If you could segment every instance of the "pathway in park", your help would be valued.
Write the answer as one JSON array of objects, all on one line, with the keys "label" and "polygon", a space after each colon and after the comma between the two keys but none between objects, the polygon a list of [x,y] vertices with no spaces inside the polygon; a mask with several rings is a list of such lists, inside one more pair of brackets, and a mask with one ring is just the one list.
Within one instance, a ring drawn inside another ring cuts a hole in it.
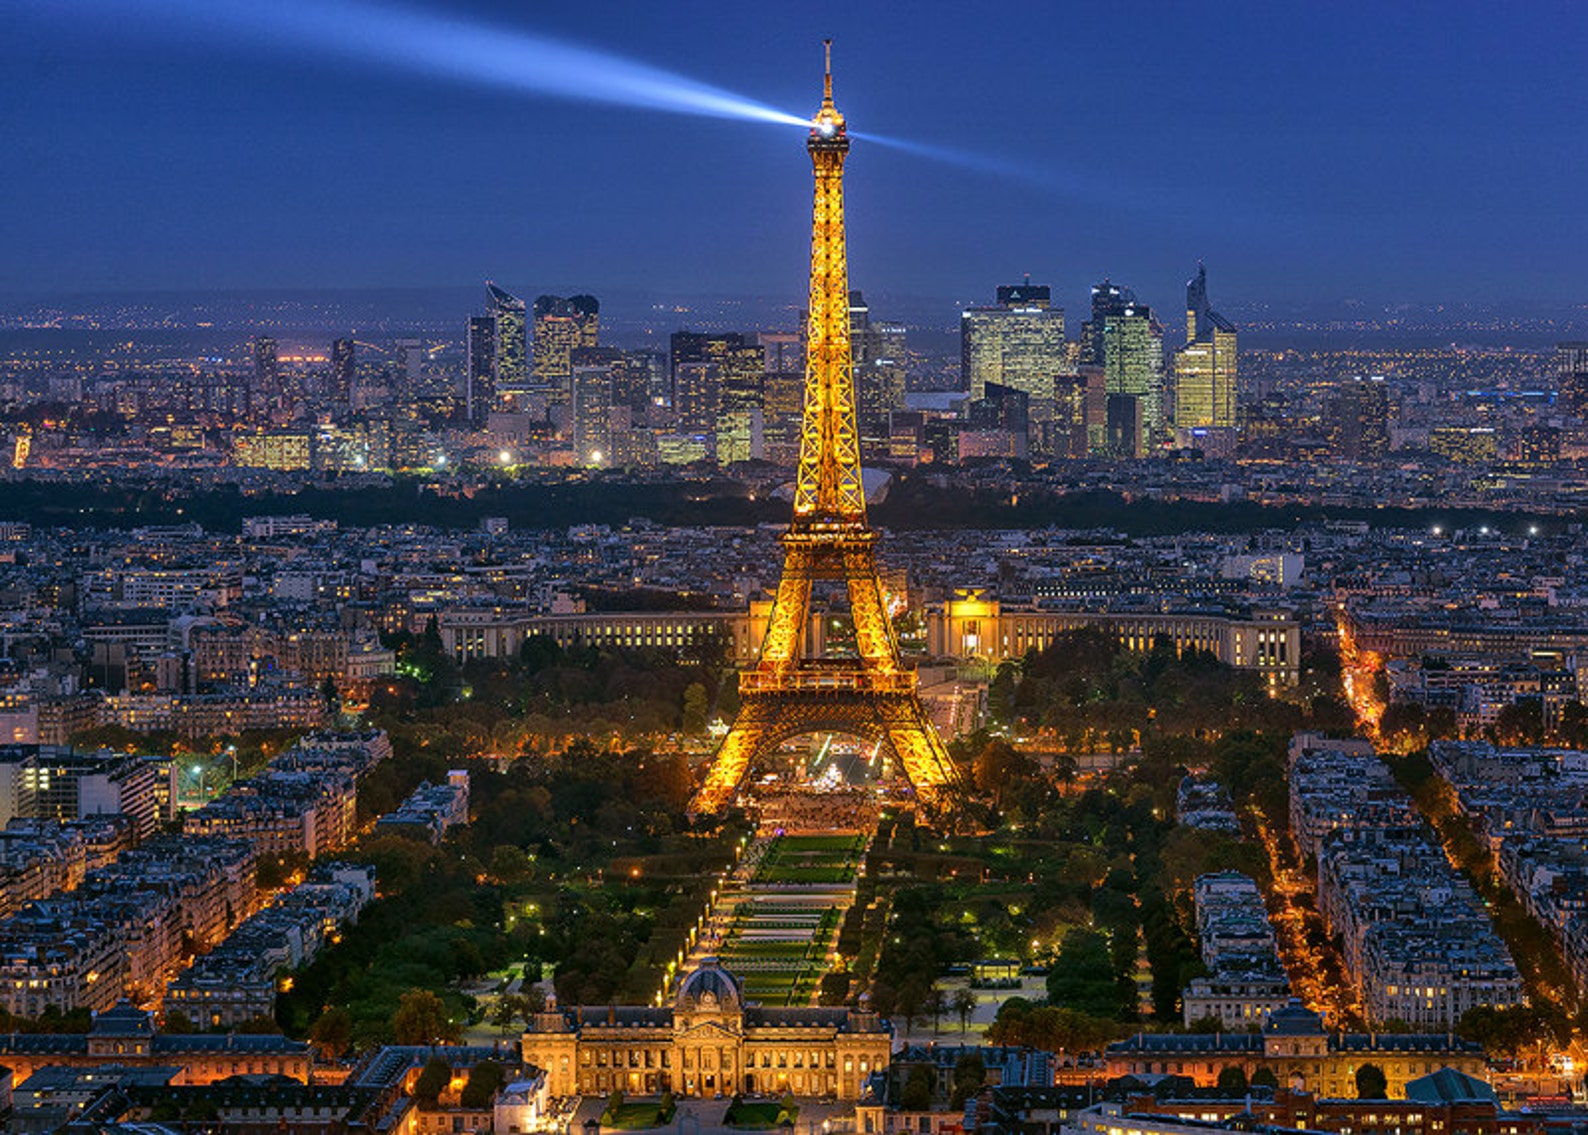
[{"label": "pathway in park", "polygon": [[744,982],[746,999],[770,1006],[802,1006],[814,1002],[820,980],[833,965],[839,925],[855,897],[856,881],[871,839],[867,833],[854,832],[813,835],[760,834],[749,846],[736,869],[718,890],[715,902],[682,972],[692,972],[703,958],[713,956]]}]

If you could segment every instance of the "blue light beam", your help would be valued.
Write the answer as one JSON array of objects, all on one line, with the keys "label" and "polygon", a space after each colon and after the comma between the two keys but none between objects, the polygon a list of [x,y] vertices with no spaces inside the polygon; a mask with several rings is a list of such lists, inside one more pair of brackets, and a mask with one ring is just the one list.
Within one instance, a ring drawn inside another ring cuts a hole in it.
[{"label": "blue light beam", "polygon": [[140,24],[153,22],[156,34],[166,25],[214,31],[243,44],[371,61],[450,80],[558,98],[710,117],[808,128],[810,119],[781,111],[738,94],[629,59],[526,32],[417,8],[355,0],[141,0],[99,0],[99,5]]}]

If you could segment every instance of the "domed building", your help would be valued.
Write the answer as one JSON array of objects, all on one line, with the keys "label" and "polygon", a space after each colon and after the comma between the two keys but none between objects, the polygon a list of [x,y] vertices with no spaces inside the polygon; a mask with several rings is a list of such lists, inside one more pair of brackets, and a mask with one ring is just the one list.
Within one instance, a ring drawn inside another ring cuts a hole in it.
[{"label": "domed building", "polygon": [[842,1008],[769,1008],[746,1003],[740,982],[714,958],[708,958],[680,984],[671,1007],[606,1006],[565,1009],[552,1004],[536,1018],[522,1036],[522,1060],[546,1070],[551,1095],[603,1094],[617,1089],[630,1094],[670,1092],[686,1096],[732,1095],[738,1092],[827,1096],[853,1101],[872,1072],[888,1067],[892,1030],[873,1013]]}]

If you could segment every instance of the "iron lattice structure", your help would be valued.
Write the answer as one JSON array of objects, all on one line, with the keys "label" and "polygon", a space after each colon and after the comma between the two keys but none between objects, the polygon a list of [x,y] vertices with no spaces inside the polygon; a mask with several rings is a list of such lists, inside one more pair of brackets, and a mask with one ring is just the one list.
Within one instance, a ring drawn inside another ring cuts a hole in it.
[{"label": "iron lattice structure", "polygon": [[[709,769],[691,809],[698,814],[719,812],[732,798],[754,762],[792,737],[823,731],[842,732],[887,746],[928,812],[942,813],[959,786],[957,771],[918,696],[915,671],[903,667],[876,568],[875,535],[868,522],[861,476],[851,347],[842,171],[850,143],[843,118],[833,104],[829,49],[823,101],[806,143],[815,171],[805,389],[799,461],[791,525],[781,539],[786,560],[756,665],[740,674],[741,706]],[[846,585],[855,632],[855,658],[832,659],[804,657],[813,582],[835,580]]]}]

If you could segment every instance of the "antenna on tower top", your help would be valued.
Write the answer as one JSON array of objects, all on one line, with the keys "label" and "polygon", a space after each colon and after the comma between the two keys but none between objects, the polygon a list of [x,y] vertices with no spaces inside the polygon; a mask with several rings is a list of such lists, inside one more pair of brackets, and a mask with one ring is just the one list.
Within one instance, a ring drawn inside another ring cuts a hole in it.
[{"label": "antenna on tower top", "polygon": [[831,50],[832,42],[831,38],[825,38],[824,43],[825,59],[824,82],[824,95],[827,100],[831,101],[832,93]]}]

